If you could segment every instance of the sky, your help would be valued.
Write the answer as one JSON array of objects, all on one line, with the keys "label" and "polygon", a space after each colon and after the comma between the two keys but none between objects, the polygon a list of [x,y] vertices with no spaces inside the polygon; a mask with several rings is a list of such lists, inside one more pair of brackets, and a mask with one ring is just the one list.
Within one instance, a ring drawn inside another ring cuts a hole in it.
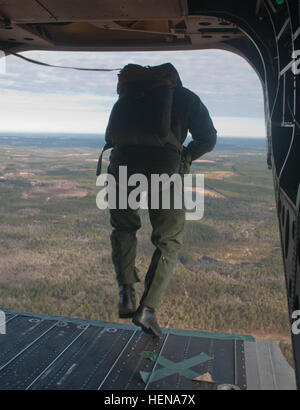
[{"label": "sky", "polygon": [[[10,132],[43,133],[65,133],[104,134],[111,108],[117,99],[116,87],[118,71],[108,72],[92,72],[69,70],[58,68],[43,67],[26,62],[14,56],[9,56],[1,59],[0,72],[0,133]],[[24,56],[52,64],[92,68],[120,68],[129,63],[145,65],[155,65],[170,62],[177,68],[184,86],[196,93],[208,109],[220,137],[266,137],[264,115],[263,90],[258,77],[254,70],[243,58],[227,51],[215,50],[188,51],[140,52],[70,52],[36,51],[23,53]]]}]

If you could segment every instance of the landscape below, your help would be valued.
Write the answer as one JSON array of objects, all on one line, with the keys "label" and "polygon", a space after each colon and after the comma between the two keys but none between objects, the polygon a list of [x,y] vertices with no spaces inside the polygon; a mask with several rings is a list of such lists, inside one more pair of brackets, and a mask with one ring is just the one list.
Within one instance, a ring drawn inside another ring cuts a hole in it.
[{"label": "landscape below", "polygon": [[[130,320],[119,320],[117,312],[118,290],[111,260],[109,212],[99,210],[96,205],[96,196],[100,189],[96,185],[95,169],[103,140],[99,137],[87,137],[58,136],[45,138],[41,136],[0,136],[0,308],[93,320],[130,324]],[[205,173],[205,213],[200,221],[187,221],[184,244],[168,290],[158,314],[158,320],[162,327],[214,332],[250,334],[259,339],[274,339],[282,341],[281,347],[292,365],[285,284],[274,196],[272,174],[266,163],[266,143],[265,139],[220,138],[214,151],[192,164],[192,173]],[[141,212],[143,225],[138,234],[139,245],[136,265],[142,281],[136,286],[139,297],[143,290],[143,281],[153,250],[150,240],[151,227],[145,210]],[[107,165],[108,153],[104,159]]]}]

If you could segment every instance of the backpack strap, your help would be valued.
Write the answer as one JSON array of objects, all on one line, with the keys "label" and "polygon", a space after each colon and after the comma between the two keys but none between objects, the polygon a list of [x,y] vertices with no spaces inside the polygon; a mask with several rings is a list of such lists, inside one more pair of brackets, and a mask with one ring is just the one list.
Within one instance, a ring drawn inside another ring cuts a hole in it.
[{"label": "backpack strap", "polygon": [[96,176],[99,176],[101,174],[102,170],[102,161],[104,152],[109,149],[113,147],[110,143],[106,143],[103,148],[100,154],[97,165]]}]

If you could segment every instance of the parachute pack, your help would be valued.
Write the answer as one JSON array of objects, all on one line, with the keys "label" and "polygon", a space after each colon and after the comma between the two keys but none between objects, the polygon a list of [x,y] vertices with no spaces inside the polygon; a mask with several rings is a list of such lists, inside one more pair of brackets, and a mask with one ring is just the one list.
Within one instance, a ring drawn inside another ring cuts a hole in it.
[{"label": "parachute pack", "polygon": [[106,132],[106,142],[113,146],[135,145],[150,146],[164,146],[167,142],[175,144],[180,149],[181,144],[179,142],[171,132],[171,119],[173,96],[176,85],[181,84],[179,76],[172,64],[168,63],[157,66],[148,66],[144,67],[136,64],[128,64],[119,72],[117,90],[119,97],[111,112]]},{"label": "parachute pack", "polygon": [[173,97],[175,87],[182,84],[177,71],[172,64],[168,63],[156,66],[148,66],[144,67],[136,64],[129,64],[124,67],[118,75],[118,79],[117,90],[119,97],[112,109],[106,130],[105,137],[106,143],[99,157],[96,174],[97,176],[101,174],[102,164],[102,159],[104,151],[112,147],[133,145],[142,146],[163,146],[167,143],[174,144],[181,152],[183,148],[171,130],[171,120]]}]

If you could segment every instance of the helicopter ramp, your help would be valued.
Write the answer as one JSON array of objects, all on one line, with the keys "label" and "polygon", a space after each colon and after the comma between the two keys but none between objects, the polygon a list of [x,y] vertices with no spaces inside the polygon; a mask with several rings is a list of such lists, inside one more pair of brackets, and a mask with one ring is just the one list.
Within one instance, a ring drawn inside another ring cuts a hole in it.
[{"label": "helicopter ramp", "polygon": [[144,333],[137,327],[133,325],[76,319],[7,310],[2,310],[5,320],[1,325],[0,340],[0,390],[183,390],[292,390],[296,389],[294,372],[282,355],[277,341],[255,340],[252,336],[232,334],[197,332],[174,329],[163,329],[163,337],[158,340]]}]

